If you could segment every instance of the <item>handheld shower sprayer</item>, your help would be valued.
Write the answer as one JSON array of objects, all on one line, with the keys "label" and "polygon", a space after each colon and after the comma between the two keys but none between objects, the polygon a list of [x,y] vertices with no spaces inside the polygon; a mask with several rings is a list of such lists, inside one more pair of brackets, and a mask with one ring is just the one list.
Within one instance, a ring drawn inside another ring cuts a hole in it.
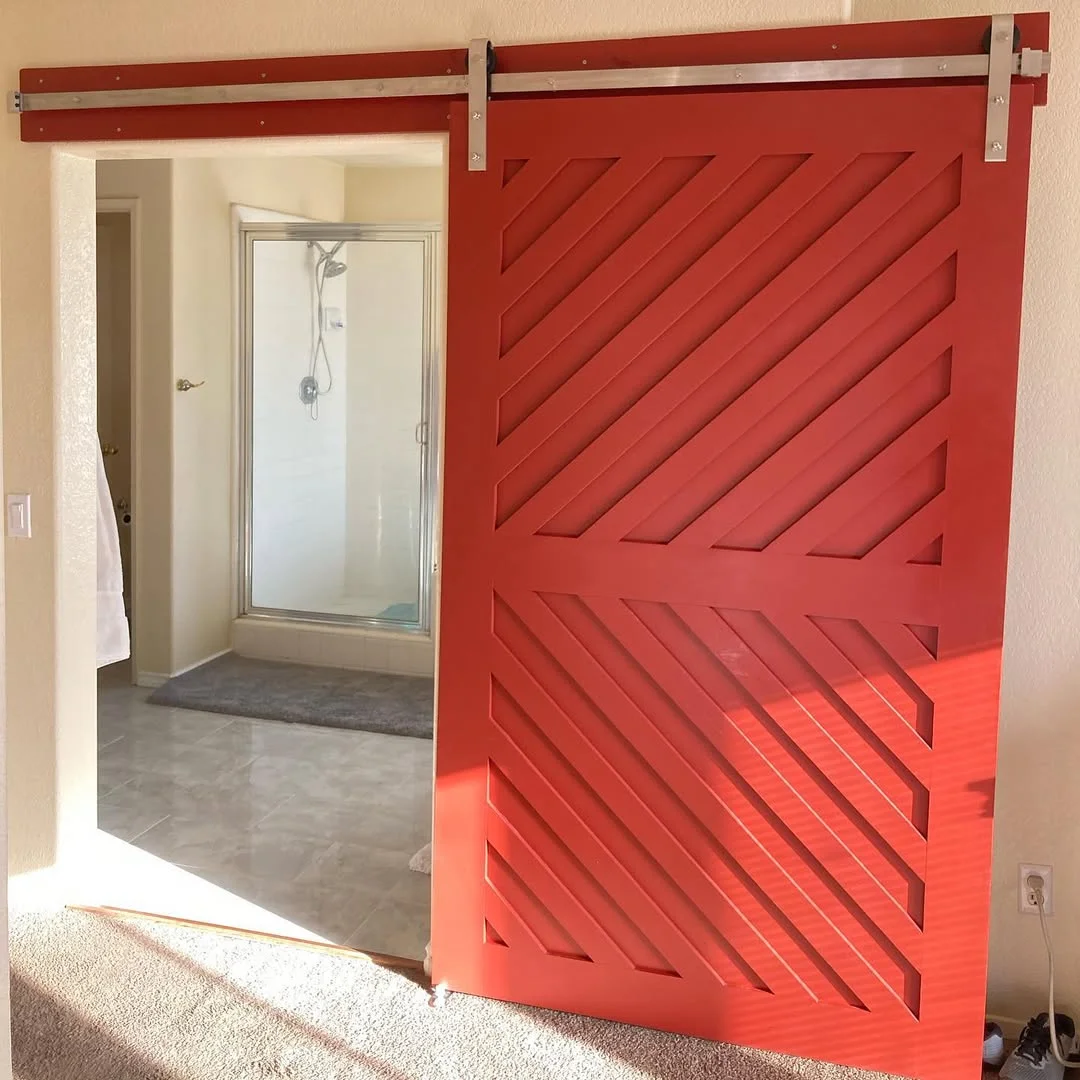
[{"label": "handheld shower sprayer", "polygon": [[[300,401],[310,409],[312,419],[318,419],[318,400],[321,395],[329,393],[333,385],[333,374],[324,339],[325,325],[324,290],[326,279],[339,277],[347,271],[347,264],[334,258],[346,243],[341,239],[328,252],[318,241],[308,240],[308,247],[317,251],[313,268],[315,289],[315,332],[308,374],[300,382]],[[320,358],[325,369],[327,381],[325,386],[319,385],[318,370]]]}]

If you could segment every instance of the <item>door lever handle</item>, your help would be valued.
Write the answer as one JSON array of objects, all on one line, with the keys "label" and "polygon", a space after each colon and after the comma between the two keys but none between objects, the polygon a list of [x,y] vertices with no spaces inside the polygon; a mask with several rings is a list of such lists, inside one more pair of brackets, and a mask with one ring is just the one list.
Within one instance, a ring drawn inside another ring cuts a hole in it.
[{"label": "door lever handle", "polygon": [[104,443],[102,446],[102,453],[105,457],[118,455],[119,451],[119,447],[114,444],[108,443]]}]

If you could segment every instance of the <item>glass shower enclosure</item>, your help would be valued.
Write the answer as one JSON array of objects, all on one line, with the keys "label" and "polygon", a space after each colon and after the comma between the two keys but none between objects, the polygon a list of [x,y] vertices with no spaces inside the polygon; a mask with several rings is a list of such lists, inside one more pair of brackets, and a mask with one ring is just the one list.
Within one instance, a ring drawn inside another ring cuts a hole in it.
[{"label": "glass shower enclosure", "polygon": [[436,397],[437,227],[243,222],[242,226],[241,433],[240,611],[246,615],[365,626],[420,633],[430,633],[436,469]]}]

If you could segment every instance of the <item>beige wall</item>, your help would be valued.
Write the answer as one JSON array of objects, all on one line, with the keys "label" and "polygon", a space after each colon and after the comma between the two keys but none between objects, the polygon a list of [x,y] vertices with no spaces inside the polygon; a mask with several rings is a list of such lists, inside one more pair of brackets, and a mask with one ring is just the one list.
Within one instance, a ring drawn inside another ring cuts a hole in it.
[{"label": "beige wall", "polygon": [[689,0],[678,4],[641,3],[634,0],[604,0],[569,6],[562,0],[520,0],[482,5],[454,2],[434,4],[427,0],[405,0],[397,4],[330,0],[317,4],[295,4],[280,0],[223,4],[218,0],[189,0],[185,4],[153,5],[141,0],[111,0],[106,20],[78,0],[3,0],[12,10],[5,22],[5,33],[13,36],[12,60],[23,65],[134,62],[330,52],[373,52],[389,49],[458,47],[481,33],[505,43],[706,31],[730,28],[840,21],[849,5],[847,0]]},{"label": "beige wall", "polygon": [[103,161],[97,164],[97,190],[99,198],[138,198],[138,329],[139,349],[134,432],[136,484],[133,501],[135,515],[135,593],[140,617],[134,623],[134,650],[140,670],[166,673],[170,668],[172,645],[170,585],[171,577],[172,409],[174,392],[172,386],[172,161],[163,160],[123,162]]},{"label": "beige wall", "polygon": [[[1075,736],[1080,697],[1080,369],[1076,360],[1080,326],[1080,6],[1073,0],[1015,0],[997,10],[1051,10],[1053,66],[1049,107],[1036,112],[1016,448],[997,794],[988,1006],[995,1013],[1021,1020],[1045,1007],[1046,960],[1038,920],[1017,912],[1017,877],[1019,861],[1053,864],[1056,914],[1052,926],[1058,957],[1058,1005],[1075,1015],[1080,1006],[1080,745]],[[978,0],[854,0],[859,21],[980,14],[994,7]]]},{"label": "beige wall", "polygon": [[235,351],[233,314],[237,304],[234,285],[232,204],[241,204],[302,217],[340,221],[344,212],[344,167],[322,159],[193,159],[174,162],[173,247],[173,377],[206,384],[186,393],[173,393],[174,453],[173,488],[173,641],[171,673],[182,670],[228,648],[235,607],[233,575]]},{"label": "beige wall", "polygon": [[345,170],[345,211],[348,221],[366,224],[442,223],[445,215],[446,183],[442,164],[425,167],[352,167]]},{"label": "beige wall", "polygon": [[[7,1080],[12,1074],[10,1028],[10,983],[8,947],[8,885],[6,876],[0,873],[0,1080]],[[7,863],[9,820],[7,809],[9,787],[7,782],[8,742],[8,715],[5,702],[7,687],[6,661],[4,649],[0,646],[0,707],[4,711],[0,728],[0,867]],[[6,573],[3,561],[0,561],[0,636],[0,644],[6,637]],[[17,47],[14,35],[0,35],[0,73],[5,75],[10,71],[9,52]],[[7,184],[7,156],[5,152],[5,139],[0,136],[0,204]],[[0,258],[0,366],[4,358],[3,324],[4,280],[3,264]],[[0,489],[6,477],[6,453],[0,456]],[[2,233],[3,211],[0,209],[0,237]],[[2,400],[0,400],[0,431],[2,431]],[[0,6],[0,20],[4,19],[6,9]]]}]

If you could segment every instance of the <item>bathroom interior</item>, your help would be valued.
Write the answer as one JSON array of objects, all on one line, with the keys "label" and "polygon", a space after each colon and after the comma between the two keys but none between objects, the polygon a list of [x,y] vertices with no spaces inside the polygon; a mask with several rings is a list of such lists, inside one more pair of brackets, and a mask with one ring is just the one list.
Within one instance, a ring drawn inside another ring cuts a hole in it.
[{"label": "bathroom interior", "polygon": [[443,140],[381,137],[354,141],[346,151],[272,158],[202,157],[98,162],[98,434],[119,535],[133,656],[99,670],[98,829],[171,867],[202,899],[195,907],[172,888],[161,914],[277,933],[410,960],[423,960],[429,934],[438,520],[445,185]]}]

